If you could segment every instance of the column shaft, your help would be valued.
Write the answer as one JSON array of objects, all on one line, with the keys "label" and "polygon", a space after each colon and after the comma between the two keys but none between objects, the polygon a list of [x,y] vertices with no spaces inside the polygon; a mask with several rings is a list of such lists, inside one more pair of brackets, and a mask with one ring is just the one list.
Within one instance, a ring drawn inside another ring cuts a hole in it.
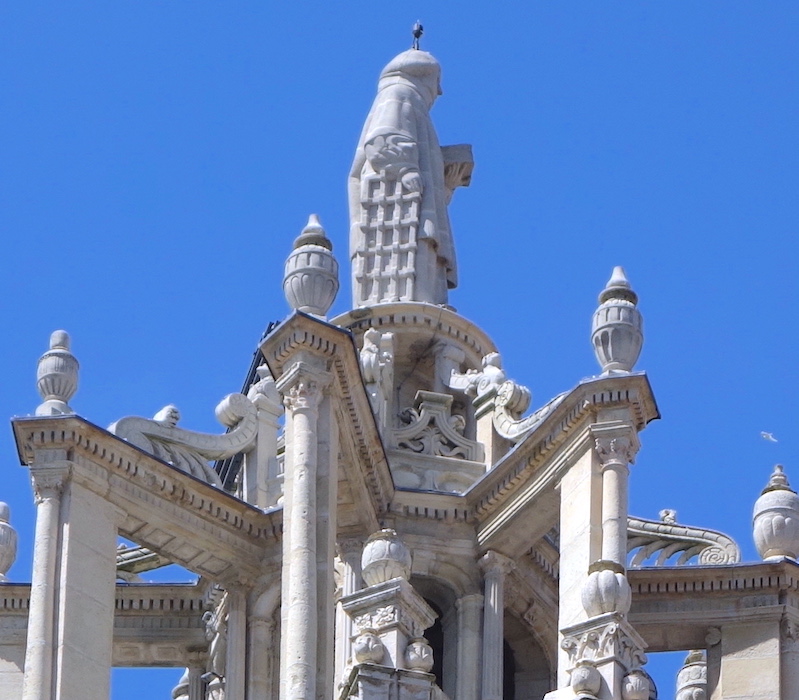
[{"label": "column shaft", "polygon": [[485,573],[484,586],[483,662],[482,667],[482,700],[502,700],[503,694],[504,646],[504,579],[507,572],[514,565],[509,559],[495,552],[488,552],[480,562]]},{"label": "column shaft", "polygon": [[628,487],[629,468],[626,463],[613,461],[604,466],[602,477],[603,504],[602,509],[602,559],[614,562],[626,566],[627,550]]},{"label": "column shaft", "polygon": [[237,587],[231,587],[227,589],[228,603],[226,665],[225,688],[225,700],[245,700],[246,649],[246,597],[243,591]]},{"label": "column shaft", "polygon": [[482,643],[481,626],[483,611],[483,596],[479,594],[465,596],[456,601],[456,605],[458,616],[458,644],[456,697],[460,700],[480,700],[480,678],[482,651]]},{"label": "column shaft", "polygon": [[37,505],[31,590],[23,686],[23,700],[48,700],[52,699],[54,631],[55,591],[59,529],[61,485],[67,470],[62,470],[57,474],[39,475],[32,473],[37,494]]}]

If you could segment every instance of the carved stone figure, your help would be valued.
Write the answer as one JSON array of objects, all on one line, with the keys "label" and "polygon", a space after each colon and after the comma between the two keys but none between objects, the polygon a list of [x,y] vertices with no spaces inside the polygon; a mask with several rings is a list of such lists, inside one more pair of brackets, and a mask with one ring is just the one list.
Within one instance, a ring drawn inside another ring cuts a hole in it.
[{"label": "carved stone figure", "polygon": [[[394,301],[424,301],[439,304],[447,303],[447,290],[457,285],[457,269],[447,208],[448,194],[445,178],[444,158],[429,112],[440,93],[440,64],[430,53],[411,49],[393,58],[381,73],[377,95],[363,129],[349,178],[350,222],[350,250],[353,261],[353,299],[355,305]],[[468,177],[454,178],[450,185],[468,184]]]},{"label": "carved stone figure", "polygon": [[0,582],[7,581],[6,575],[16,559],[17,552],[18,538],[16,530],[9,524],[10,514],[10,510],[8,505],[4,502],[0,502]]}]

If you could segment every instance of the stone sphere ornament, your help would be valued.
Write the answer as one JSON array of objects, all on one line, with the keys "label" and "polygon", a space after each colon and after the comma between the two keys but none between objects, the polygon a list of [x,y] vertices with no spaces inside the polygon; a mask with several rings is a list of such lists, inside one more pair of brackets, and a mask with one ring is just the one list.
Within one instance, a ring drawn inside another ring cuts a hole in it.
[{"label": "stone sphere ornament", "polygon": [[286,261],[283,288],[289,306],[293,309],[319,316],[324,317],[335,299],[339,288],[338,271],[338,263],[332,253],[332,245],[319,221],[317,215],[311,214],[308,223],[294,243],[294,249]]},{"label": "stone sphere ornament", "polygon": [[604,373],[615,372],[631,372],[641,352],[643,341],[643,319],[637,308],[638,296],[632,289],[622,267],[616,266],[613,271],[611,278],[599,296],[600,304],[593,316],[591,338],[597,360]]},{"label": "stone sphere ornament", "polygon": [[405,664],[408,669],[425,672],[430,672],[434,664],[433,650],[424,637],[419,637],[412,640],[407,646],[405,652]]},{"label": "stone sphere ornament", "polygon": [[588,576],[583,585],[581,593],[582,604],[587,614],[592,617],[607,613],[615,612],[624,614],[629,611],[631,604],[631,589],[622,567],[614,562],[600,560],[591,565]]},{"label": "stone sphere ornament", "polygon": [[373,630],[365,629],[357,636],[353,642],[353,656],[358,663],[380,663],[383,659],[385,655],[385,648],[381,640]]},{"label": "stone sphere ornament", "polygon": [[570,681],[570,686],[576,695],[584,697],[596,697],[600,691],[601,685],[601,675],[592,662],[587,660],[580,660],[571,672]]},{"label": "stone sphere ornament", "polygon": [[784,557],[795,559],[799,556],[799,497],[790,487],[782,465],[776,465],[768,484],[754,505],[753,516],[753,534],[755,543],[759,553],[764,560],[774,560]]},{"label": "stone sphere ornament", "polygon": [[692,650],[688,655],[682,668],[678,671],[676,687],[676,700],[707,700],[707,665],[704,650]]},{"label": "stone sphere ornament", "polygon": [[649,700],[651,687],[648,675],[642,669],[635,669],[625,676],[622,682],[622,696],[623,700]]},{"label": "stone sphere ornament", "polygon": [[75,413],[67,404],[77,390],[79,363],[75,357],[70,351],[70,338],[68,332],[61,330],[52,332],[50,339],[50,349],[42,355],[38,362],[37,373],[37,389],[44,402],[36,408],[35,415],[44,416]]},{"label": "stone sphere ornament", "polygon": [[10,523],[10,510],[8,505],[4,502],[0,502],[0,582],[4,582],[8,580],[6,575],[15,561],[17,555],[18,539],[17,532]]},{"label": "stone sphere ornament", "polygon": [[393,529],[383,529],[370,536],[365,543],[361,559],[363,580],[369,587],[399,577],[407,580],[410,576],[412,560],[410,552]]}]

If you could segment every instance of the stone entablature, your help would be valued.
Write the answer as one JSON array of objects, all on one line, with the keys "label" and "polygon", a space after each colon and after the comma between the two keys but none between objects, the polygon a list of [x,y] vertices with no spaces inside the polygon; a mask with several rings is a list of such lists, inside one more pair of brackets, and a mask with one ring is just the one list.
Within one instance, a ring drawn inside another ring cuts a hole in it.
[{"label": "stone entablature", "polygon": [[166,556],[172,561],[216,581],[235,580],[255,580],[260,574],[260,564],[270,543],[277,546],[281,533],[282,515],[279,511],[265,513],[216,488],[148,454],[80,417],[64,415],[45,418],[16,418],[13,423],[20,458],[24,464],[33,467],[54,454],[70,473],[67,477],[79,481],[120,509],[123,515],[118,531],[122,536]]},{"label": "stone entablature", "polygon": [[[135,667],[183,667],[196,662],[199,656],[206,654],[208,643],[205,634],[204,612],[209,609],[202,585],[188,584],[121,584],[116,587],[113,645],[113,665]],[[21,646],[24,650],[30,595],[30,584],[5,584],[0,587],[0,645]]]},{"label": "stone entablature", "polygon": [[799,563],[785,559],[781,561],[721,566],[693,566],[633,569],[627,573],[632,590],[632,606],[628,618],[647,642],[650,651],[673,651],[707,647],[709,630],[726,626],[761,622],[770,618],[778,623],[783,619],[799,620]]}]

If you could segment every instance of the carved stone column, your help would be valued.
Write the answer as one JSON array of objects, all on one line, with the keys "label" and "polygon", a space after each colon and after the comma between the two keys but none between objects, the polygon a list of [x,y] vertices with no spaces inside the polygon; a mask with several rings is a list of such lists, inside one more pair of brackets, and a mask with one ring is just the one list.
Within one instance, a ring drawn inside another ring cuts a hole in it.
[{"label": "carved stone column", "polygon": [[516,566],[513,561],[495,551],[488,551],[479,562],[484,574],[484,613],[483,636],[482,693],[481,700],[502,700],[503,694],[504,613],[504,583],[506,574]]},{"label": "carved stone column", "polygon": [[[346,538],[338,541],[337,545],[338,555],[341,565],[342,580],[341,585],[341,598],[347,597],[361,588],[361,554],[364,542],[362,538]],[[338,682],[344,681],[344,674],[352,655],[352,646],[353,626],[351,617],[344,610],[339,600],[336,610],[336,677]]]},{"label": "carved stone column", "polygon": [[[284,398],[286,409],[286,447],[284,493],[284,524],[282,590],[282,618],[280,700],[314,700],[317,696],[317,665],[326,665],[327,660],[317,658],[321,634],[319,605],[325,602],[319,595],[318,559],[317,554],[319,514],[317,498],[320,436],[319,429],[319,409],[324,397],[323,390],[331,381],[331,376],[310,362],[298,361],[280,379],[277,385]],[[332,553],[327,573],[332,575]]]},{"label": "carved stone column", "polygon": [[460,700],[479,700],[482,642],[482,634],[483,596],[479,594],[465,595],[456,601],[458,633],[457,668],[456,691],[455,696]]},{"label": "carved stone column", "polygon": [[68,464],[59,460],[46,467],[31,469],[31,475],[37,509],[33,561],[33,566],[23,686],[23,700],[48,700],[52,697],[55,594],[57,566],[57,555],[61,496],[65,481],[69,476],[70,468]]},{"label": "carved stone column", "polygon": [[620,425],[596,425],[591,428],[595,439],[595,448],[599,457],[602,473],[602,560],[611,561],[625,567],[627,554],[628,485],[629,475],[629,464],[633,462],[639,445],[635,431],[624,423]]},{"label": "carved stone column", "polygon": [[246,638],[247,632],[246,597],[244,590],[239,586],[229,586],[227,590],[228,603],[227,636],[225,684],[225,700],[244,700],[246,683],[246,653],[247,649]]}]

